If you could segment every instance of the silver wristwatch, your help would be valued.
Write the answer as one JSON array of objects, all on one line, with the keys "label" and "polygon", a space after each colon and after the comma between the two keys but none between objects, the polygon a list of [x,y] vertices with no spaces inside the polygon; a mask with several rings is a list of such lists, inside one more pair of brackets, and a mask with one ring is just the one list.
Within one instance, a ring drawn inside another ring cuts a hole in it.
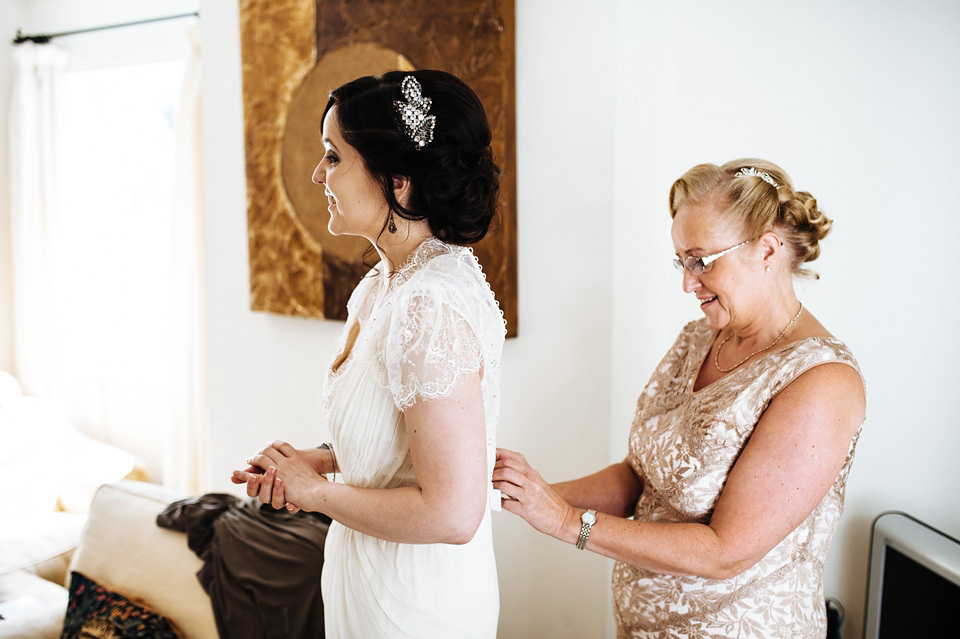
[{"label": "silver wristwatch", "polygon": [[582,524],[579,536],[576,545],[579,550],[584,550],[591,531],[592,526],[596,523],[597,519],[596,514],[596,510],[592,509],[588,509],[581,517]]}]

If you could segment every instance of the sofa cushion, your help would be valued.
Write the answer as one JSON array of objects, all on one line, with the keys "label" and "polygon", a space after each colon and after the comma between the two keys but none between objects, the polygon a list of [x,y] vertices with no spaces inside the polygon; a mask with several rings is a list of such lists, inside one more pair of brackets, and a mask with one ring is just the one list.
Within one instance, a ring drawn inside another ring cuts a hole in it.
[{"label": "sofa cushion", "polygon": [[174,630],[167,619],[153,611],[117,593],[107,589],[77,572],[73,572],[61,639],[180,639],[181,635]]},{"label": "sofa cushion", "polygon": [[[96,488],[103,484],[127,478],[145,480],[147,476],[143,461],[134,454],[83,434],[71,427],[61,407],[54,400],[32,397],[13,397],[0,404],[0,467],[11,477],[30,476],[30,491],[13,491],[5,500],[5,508],[21,514],[59,510],[75,512],[87,512]],[[77,459],[85,461],[82,471],[76,471]]]},{"label": "sofa cushion", "polygon": [[0,576],[24,570],[60,584],[64,583],[68,564],[77,546],[86,517],[81,514],[54,512],[32,513],[20,517],[10,512],[10,524],[0,528]]},{"label": "sofa cushion", "polygon": [[0,639],[59,639],[69,594],[65,588],[31,573],[20,571],[0,576],[0,613],[4,618],[0,622]]},{"label": "sofa cushion", "polygon": [[82,573],[104,587],[136,600],[165,617],[188,639],[219,639],[209,597],[195,577],[203,562],[188,548],[185,534],[157,527],[156,518],[170,503],[183,497],[158,485],[126,480],[101,486],[94,497],[83,534],[70,569]]},{"label": "sofa cushion", "polygon": [[23,396],[22,389],[17,379],[12,375],[5,371],[0,371],[0,408],[7,402]]},{"label": "sofa cushion", "polygon": [[99,486],[124,479],[147,481],[148,477],[141,460],[133,454],[75,431],[70,431],[64,436],[63,444],[75,458],[96,461],[87,466],[83,472],[74,474],[60,486],[58,508],[65,511],[86,513]]},{"label": "sofa cushion", "polygon": [[59,406],[51,400],[45,398],[18,397],[5,401],[0,407],[0,465],[8,477],[30,477],[30,490],[10,491],[4,500],[4,508],[23,514],[30,512],[49,512],[56,508],[60,490],[65,478],[65,470],[76,465],[70,456],[70,451],[61,444],[72,430]]}]

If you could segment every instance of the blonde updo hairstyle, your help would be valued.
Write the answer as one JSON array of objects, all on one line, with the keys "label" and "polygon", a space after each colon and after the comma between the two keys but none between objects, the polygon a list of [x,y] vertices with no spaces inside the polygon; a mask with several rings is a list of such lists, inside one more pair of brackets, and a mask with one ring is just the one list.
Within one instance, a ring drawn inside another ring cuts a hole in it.
[{"label": "blonde updo hairstyle", "polygon": [[[819,242],[831,231],[832,221],[819,210],[815,198],[807,191],[795,191],[787,173],[773,162],[754,158],[733,160],[721,166],[710,164],[696,165],[675,181],[670,190],[669,201],[671,218],[675,217],[681,206],[700,204],[710,199],[724,218],[743,229],[745,239],[754,239],[769,231],[775,232],[784,243],[790,257],[793,275],[818,278],[817,274],[800,266],[820,256]],[[758,174],[735,177],[741,169],[754,169],[753,173],[765,173],[777,186],[771,184]]]}]

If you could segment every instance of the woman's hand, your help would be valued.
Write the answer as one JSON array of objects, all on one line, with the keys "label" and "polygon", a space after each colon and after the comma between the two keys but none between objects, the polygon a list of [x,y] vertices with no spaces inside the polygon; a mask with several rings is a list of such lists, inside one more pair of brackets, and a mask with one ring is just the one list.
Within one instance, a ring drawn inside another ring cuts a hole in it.
[{"label": "woman's hand", "polygon": [[[318,474],[324,474],[336,471],[331,449],[317,448],[308,448],[306,449],[295,449],[295,453]],[[236,484],[243,484],[247,482],[247,474],[253,474],[262,475],[266,469],[251,465],[243,470],[234,470],[230,480]],[[266,448],[283,443],[278,441],[270,444],[257,452],[257,455],[263,455]],[[246,463],[251,463],[249,458]]]},{"label": "woman's hand", "polygon": [[503,509],[520,516],[538,531],[560,539],[564,538],[564,531],[580,529],[574,508],[561,498],[553,488],[545,482],[539,473],[532,469],[521,454],[504,449],[497,449],[496,463],[493,474],[493,486],[502,492],[505,497],[502,502]]},{"label": "woman's hand", "polygon": [[234,471],[231,477],[233,483],[246,485],[247,494],[278,509],[285,507],[291,512],[296,512],[304,507],[304,500],[309,498],[311,492],[319,482],[325,482],[326,478],[321,474],[325,467],[325,459],[330,456],[327,451],[315,449],[297,450],[286,442],[275,441],[247,460],[248,468]]}]

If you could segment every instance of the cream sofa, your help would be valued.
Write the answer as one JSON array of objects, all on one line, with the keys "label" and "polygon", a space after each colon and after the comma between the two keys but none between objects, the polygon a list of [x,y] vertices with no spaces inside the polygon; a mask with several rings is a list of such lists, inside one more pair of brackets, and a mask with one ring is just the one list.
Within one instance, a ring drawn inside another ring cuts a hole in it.
[{"label": "cream sofa", "polygon": [[170,503],[183,497],[157,485],[127,480],[102,486],[96,493],[80,543],[69,570],[79,572],[100,584],[139,602],[170,620],[186,639],[217,639],[218,635],[210,599],[195,576],[202,566],[200,559],[188,548],[186,534],[157,527],[156,518]]},{"label": "cream sofa", "polygon": [[0,465],[3,469],[6,488],[0,513],[0,617],[0,639],[59,639],[67,606],[70,569],[75,569],[112,590],[141,599],[174,622],[187,638],[216,639],[212,610],[194,575],[200,562],[187,547],[185,535],[157,528],[155,516],[180,496],[140,480],[148,479],[142,462],[132,454],[89,437],[73,429],[53,401],[24,396],[15,377],[0,370]]},{"label": "cream sofa", "polygon": [[32,593],[35,598],[45,597],[42,607],[34,608],[33,613],[15,614],[0,622],[0,639],[56,639],[60,634],[67,602],[67,591],[56,583],[59,569],[61,583],[68,586],[70,570],[80,572],[100,585],[119,593],[167,618],[186,639],[218,639],[211,603],[195,576],[202,563],[188,547],[185,534],[160,528],[156,524],[156,516],[180,496],[158,485],[129,480],[102,485],[94,496],[79,543],[68,566],[59,565],[44,572],[22,572],[5,576],[8,588],[19,588],[21,593]]}]

